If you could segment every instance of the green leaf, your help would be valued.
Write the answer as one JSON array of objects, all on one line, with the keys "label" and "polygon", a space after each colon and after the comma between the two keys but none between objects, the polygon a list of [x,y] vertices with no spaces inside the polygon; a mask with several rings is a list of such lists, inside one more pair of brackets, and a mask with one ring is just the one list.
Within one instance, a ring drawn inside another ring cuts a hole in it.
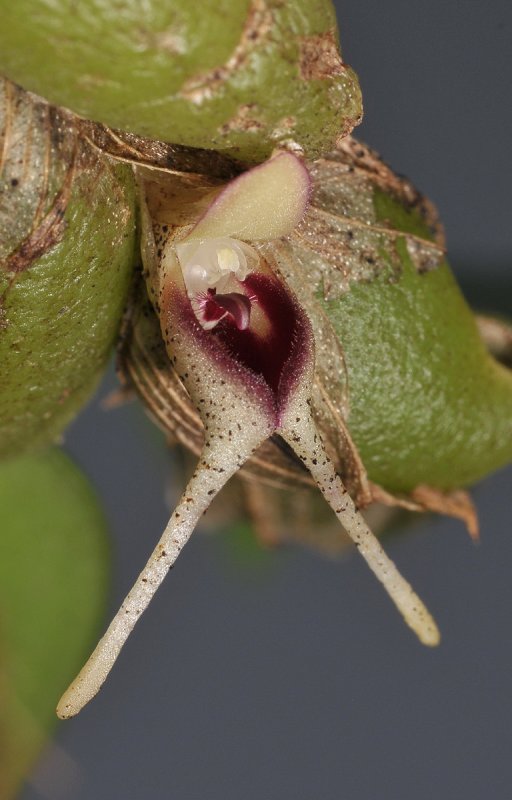
[{"label": "green leaf", "polygon": [[357,77],[340,57],[335,12],[331,0],[201,0],[147,0],[143,7],[138,0],[81,0],[80,4],[69,0],[21,0],[17,4],[0,0],[0,71],[20,85],[87,118],[155,139],[218,150],[255,162],[269,156],[276,144],[289,140],[297,141],[311,158],[332,148],[339,136],[350,131],[361,118],[361,95]]},{"label": "green leaf", "polygon": [[0,464],[0,796],[4,800],[13,797],[56,722],[55,707],[60,695],[80,664],[97,631],[105,606],[109,561],[105,520],[90,484],[68,457],[56,448],[42,454],[22,457]]}]

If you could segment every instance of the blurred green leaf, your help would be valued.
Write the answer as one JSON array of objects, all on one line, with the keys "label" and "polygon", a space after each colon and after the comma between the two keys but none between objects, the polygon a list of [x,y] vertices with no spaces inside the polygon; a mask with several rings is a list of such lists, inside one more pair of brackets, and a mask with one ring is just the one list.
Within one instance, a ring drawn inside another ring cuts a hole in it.
[{"label": "blurred green leaf", "polygon": [[230,525],[220,530],[218,535],[223,551],[227,558],[227,564],[238,574],[242,572],[244,580],[250,575],[258,577],[266,573],[275,566],[275,551],[264,546],[262,541],[258,539],[250,520],[241,518],[237,520]]},{"label": "blurred green leaf", "polygon": [[4,800],[13,797],[56,722],[55,707],[60,695],[81,664],[96,633],[105,606],[109,557],[104,516],[89,482],[65,454],[56,448],[42,454],[26,456],[0,464],[0,797]]}]

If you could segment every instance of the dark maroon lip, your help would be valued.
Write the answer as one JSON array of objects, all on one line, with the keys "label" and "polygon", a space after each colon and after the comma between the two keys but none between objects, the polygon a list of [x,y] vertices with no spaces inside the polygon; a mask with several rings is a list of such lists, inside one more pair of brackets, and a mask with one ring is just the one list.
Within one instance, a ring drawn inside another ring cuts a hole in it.
[{"label": "dark maroon lip", "polygon": [[[226,295],[211,295],[217,304],[211,308],[211,313],[221,315],[220,321],[210,330],[202,327],[186,293],[176,287],[169,287],[167,304],[170,327],[187,331],[211,360],[221,379],[226,381],[226,392],[230,392],[228,383],[244,386],[245,391],[256,397],[278,429],[290,395],[296,389],[313,357],[313,334],[308,317],[295,299],[275,276],[253,272],[240,285],[246,294],[226,300]],[[258,303],[267,318],[266,334],[262,335],[250,327],[239,328],[238,310],[232,313],[233,303],[246,306]]]},{"label": "dark maroon lip", "polygon": [[199,305],[203,320],[208,323],[219,321],[227,314],[238,330],[245,330],[250,326],[251,306],[251,298],[244,294],[237,292],[218,294],[215,289],[209,289],[204,296],[199,298]]},{"label": "dark maroon lip", "polygon": [[286,401],[298,375],[302,373],[306,362],[311,353],[312,334],[309,321],[302,309],[277,278],[268,275],[253,273],[241,283],[247,294],[240,296],[250,303],[257,303],[266,315],[268,322],[267,333],[263,336],[256,332],[249,326],[242,329],[238,327],[235,317],[230,314],[226,315],[210,333],[229,353],[232,359],[253,373],[262,377],[274,396],[275,409],[278,416]]}]

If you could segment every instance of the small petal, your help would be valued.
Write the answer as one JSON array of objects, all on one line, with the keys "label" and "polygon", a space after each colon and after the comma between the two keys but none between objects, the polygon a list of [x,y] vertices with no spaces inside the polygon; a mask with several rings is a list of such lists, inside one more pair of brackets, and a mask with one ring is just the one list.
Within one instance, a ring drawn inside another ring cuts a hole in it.
[{"label": "small petal", "polygon": [[311,189],[311,181],[308,171],[301,160],[291,153],[283,152],[262,164],[243,173],[227,185],[216,198],[186,237],[185,241],[202,240],[226,236],[246,240],[270,240],[289,235],[302,219],[308,205]]}]

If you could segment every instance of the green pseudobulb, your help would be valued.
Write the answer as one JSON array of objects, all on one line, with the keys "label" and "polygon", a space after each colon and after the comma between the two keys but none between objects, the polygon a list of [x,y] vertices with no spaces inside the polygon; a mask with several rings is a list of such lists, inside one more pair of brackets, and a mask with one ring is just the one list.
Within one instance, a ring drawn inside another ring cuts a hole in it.
[{"label": "green pseudobulb", "polygon": [[135,243],[133,178],[129,167],[102,157],[80,141],[72,119],[29,96],[6,81],[0,85],[0,130],[4,136],[4,158],[0,184],[0,456],[40,447],[57,436],[93,390],[115,340],[132,273]]},{"label": "green pseudobulb", "polygon": [[[397,279],[384,271],[371,282],[353,284],[338,302],[325,302],[327,313],[344,347],[351,396],[349,427],[371,480],[392,491],[410,491],[421,483],[448,490],[471,484],[512,459],[512,371],[499,364],[489,353],[481,339],[474,316],[467,304],[446,261],[425,272],[418,271],[412,262],[405,239],[398,237],[395,248],[402,268]],[[374,204],[377,224],[389,224],[397,230],[425,237],[427,233],[423,219],[415,210],[408,209],[380,191],[375,189]]]},{"label": "green pseudobulb", "polygon": [[342,134],[349,132],[361,117],[361,97],[356,75],[341,61],[334,8],[329,0],[200,0],[151,0],[143,4],[136,0],[52,0],[21,0],[16,4],[0,0],[0,73],[58,105],[64,106],[87,118],[146,137],[198,147],[213,148],[252,162],[264,159],[281,141],[296,140],[311,158],[331,148]]}]

